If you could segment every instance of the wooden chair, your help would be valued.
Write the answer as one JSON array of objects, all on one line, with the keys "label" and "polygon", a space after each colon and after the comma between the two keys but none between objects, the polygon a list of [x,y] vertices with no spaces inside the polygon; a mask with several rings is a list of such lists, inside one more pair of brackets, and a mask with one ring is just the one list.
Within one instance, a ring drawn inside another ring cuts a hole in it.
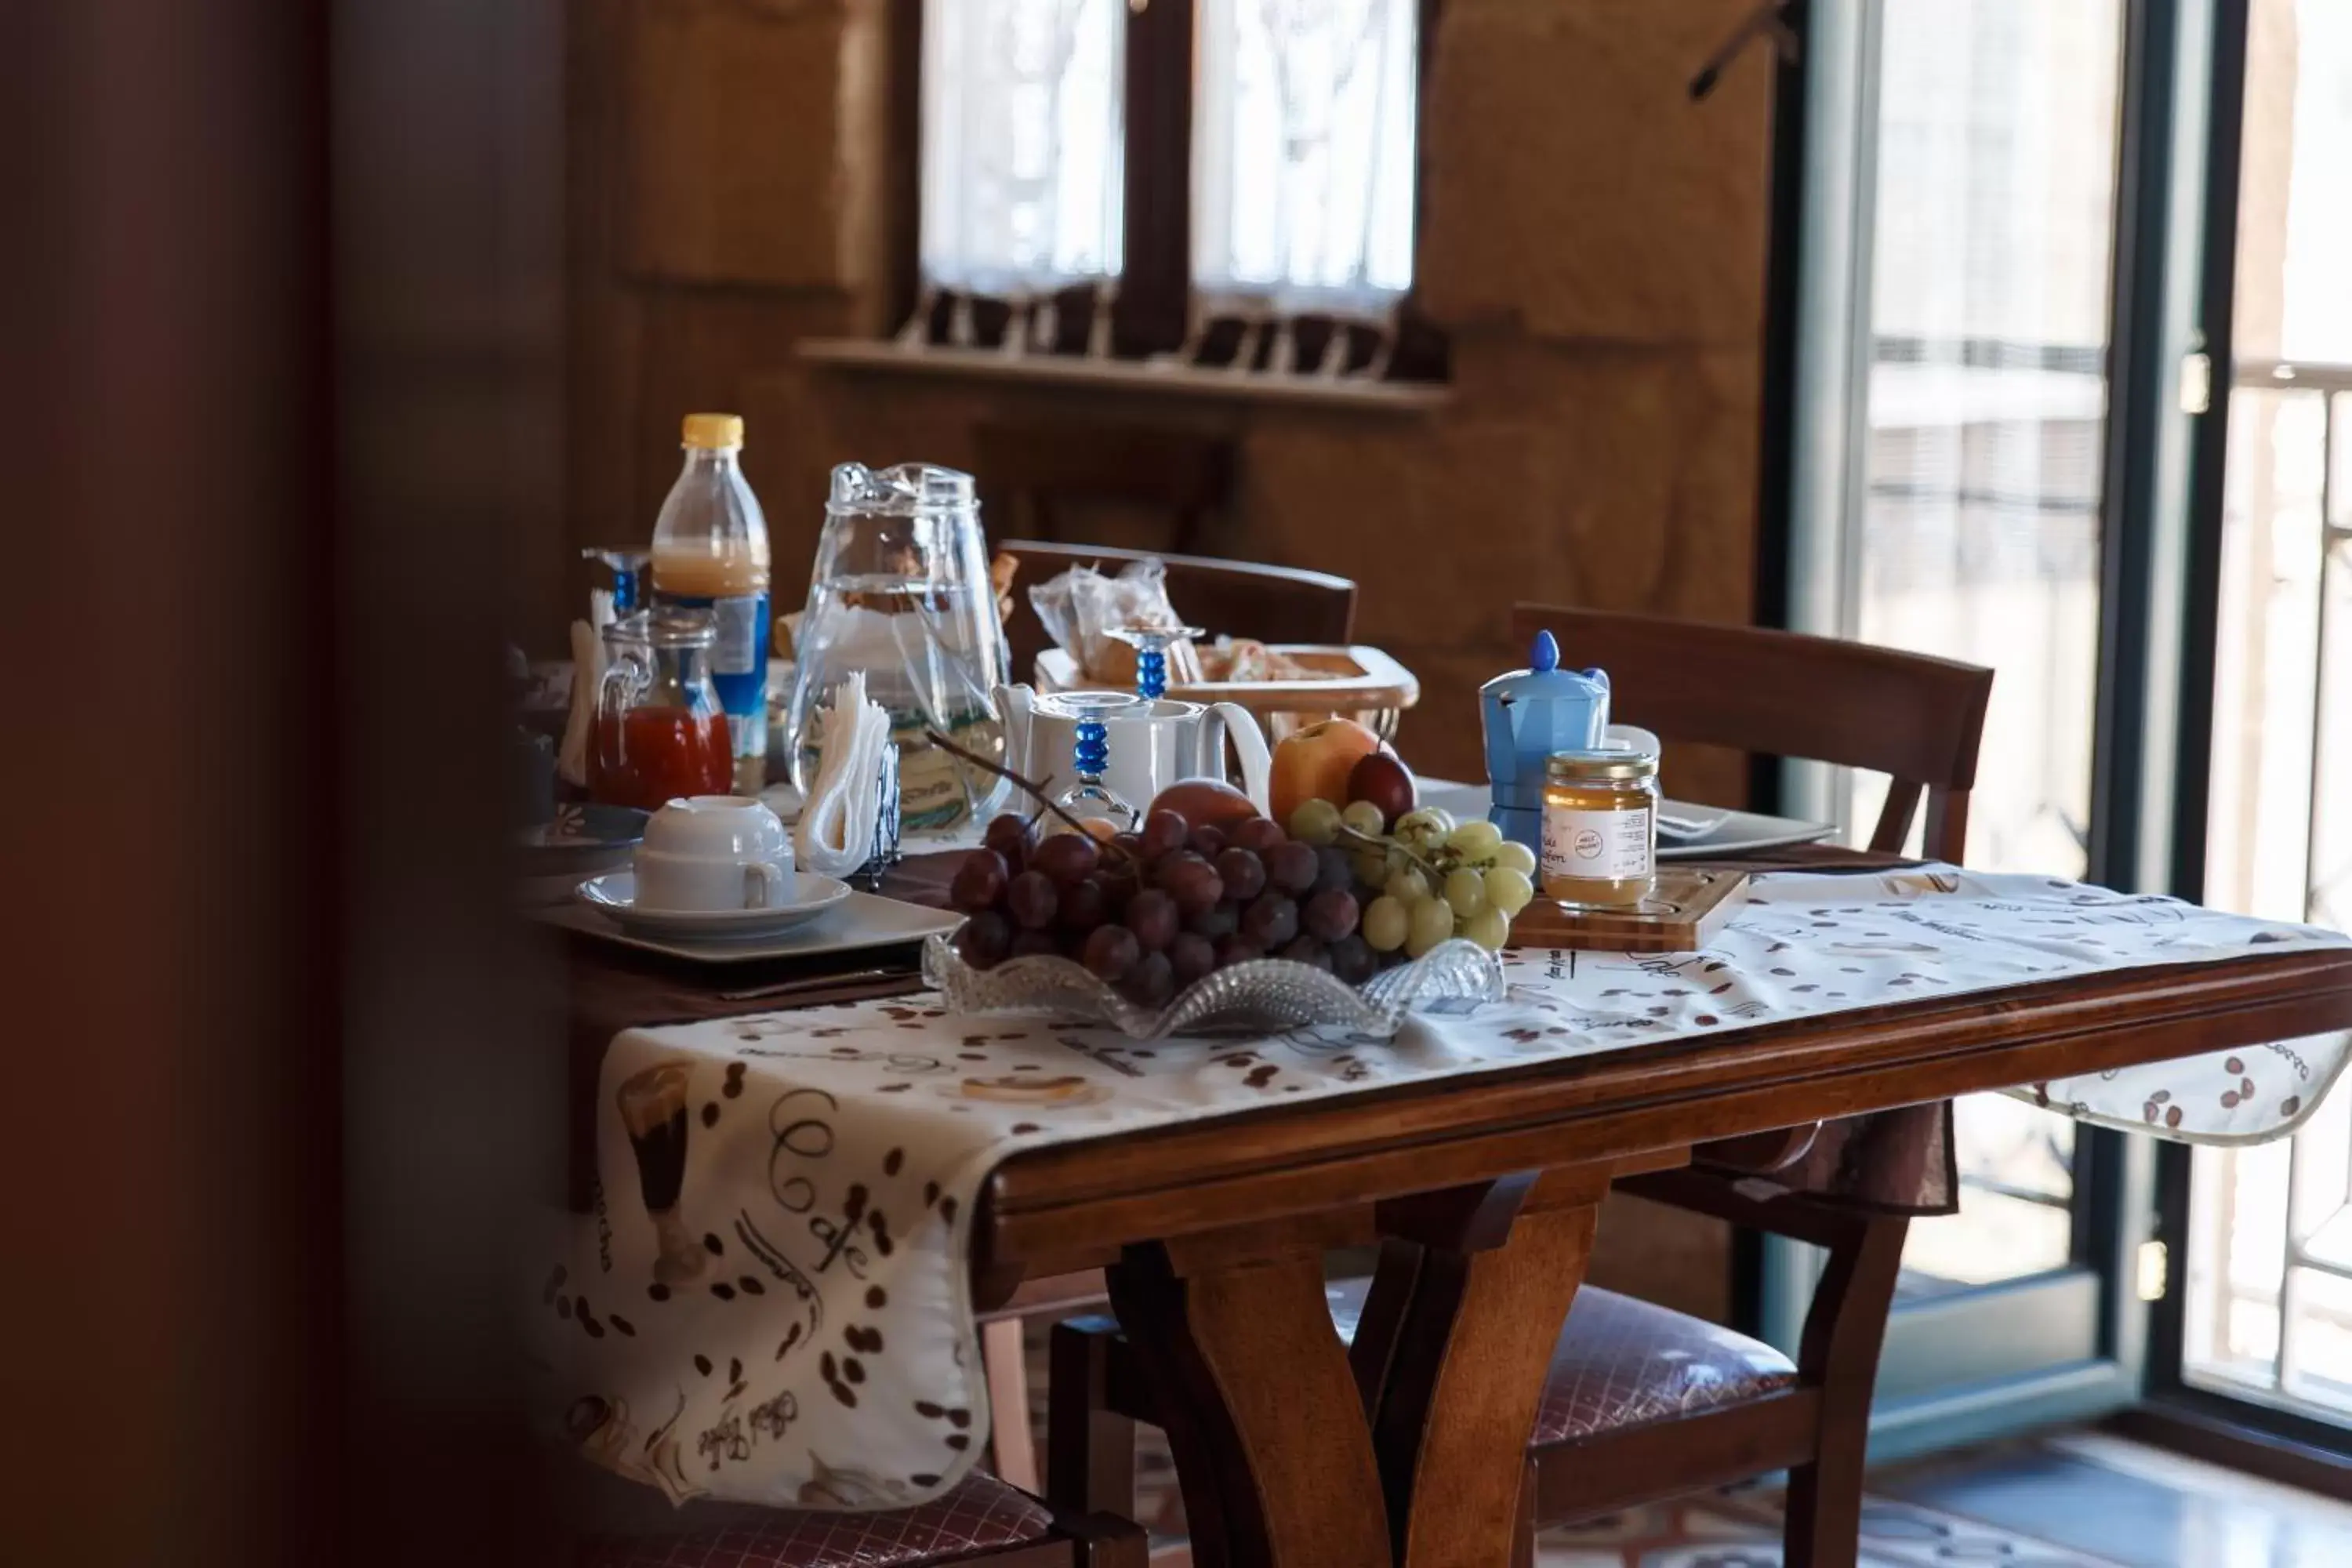
[{"label": "wooden chair", "polygon": [[1006,531],[1017,529],[1048,541],[1066,538],[1065,517],[1073,505],[1112,504],[1147,510],[1171,518],[1167,547],[1181,552],[1198,549],[1205,518],[1229,510],[1234,470],[1233,442],[1225,437],[1146,426],[1084,423],[987,424],[975,430],[975,476],[983,501],[983,516],[998,519]]},{"label": "wooden chair", "polygon": [[992,1568],[1145,1568],[1149,1550],[1143,1531],[1127,1521],[1108,1517],[1068,1517],[987,1475],[972,1474],[940,1500],[915,1508],[872,1512],[823,1512],[695,1502],[680,1511],[676,1530],[596,1535],[585,1542],[577,1561],[581,1568],[677,1568],[688,1564],[730,1568],[947,1568],[985,1563]]},{"label": "wooden chair", "polygon": [[1036,653],[1051,644],[1029,598],[1028,589],[1077,565],[1091,564],[1113,574],[1133,561],[1156,558],[1165,563],[1169,598],[1180,615],[1211,633],[1270,642],[1344,643],[1351,641],[1357,589],[1353,581],[1324,573],[1245,562],[1007,538],[995,548],[1021,563],[1013,591],[1013,608],[1005,626],[1014,679],[1031,679]]},{"label": "wooden chair", "polygon": [[[1039,1490],[1043,1481],[1033,1435],[1024,1331],[1027,1321],[1092,1310],[1108,1302],[1108,1288],[1102,1270],[1097,1269],[1017,1282],[1003,1300],[985,1300],[978,1304],[982,1372],[991,1408],[990,1468],[997,1477],[1029,1492]],[[992,1291],[993,1282],[984,1282],[983,1289]]]},{"label": "wooden chair", "polygon": [[1887,773],[1891,788],[1869,844],[1873,849],[1895,853],[1902,849],[1924,793],[1927,800],[1926,853],[1958,864],[1964,851],[1968,806],[1993,672],[1980,667],[1864,644],[1769,629],[1708,624],[1522,603],[1512,611],[1513,643],[1523,647],[1542,629],[1554,633],[1564,666],[1601,666],[1611,678],[1612,718],[1650,729],[1663,738]]},{"label": "wooden chair", "polygon": [[[1620,1182],[1636,1194],[1814,1243],[1830,1253],[1792,1362],[1762,1342],[1646,1302],[1588,1286],[1575,1296],[1547,1378],[1520,1483],[1519,1565],[1533,1563],[1533,1531],[1784,1468],[1790,1472],[1783,1560],[1792,1568],[1853,1563],[1872,1388],[1907,1228],[1906,1218],[1792,1195],[1756,1198],[1741,1183],[1796,1163],[1814,1141],[1806,1127],[1696,1149],[1691,1167]],[[1675,739],[1885,771],[1893,782],[1873,847],[1899,849],[1923,794],[1928,801],[1928,851],[1958,860],[1992,672],[1948,661],[1792,634],[1521,605],[1512,625],[1521,640],[1551,629],[1566,663],[1603,665],[1612,676],[1612,716]],[[1047,1494],[1064,1506],[1132,1510],[1132,1422],[1151,1419],[1149,1398],[1114,1323],[1088,1318],[1057,1324],[1053,1347]],[[1382,1282],[1418,1268],[1419,1249],[1391,1243],[1374,1282],[1341,1282],[1331,1289],[1335,1330],[1353,1346],[1363,1323],[1373,1347],[1355,1353],[1360,1368],[1383,1361]]]}]

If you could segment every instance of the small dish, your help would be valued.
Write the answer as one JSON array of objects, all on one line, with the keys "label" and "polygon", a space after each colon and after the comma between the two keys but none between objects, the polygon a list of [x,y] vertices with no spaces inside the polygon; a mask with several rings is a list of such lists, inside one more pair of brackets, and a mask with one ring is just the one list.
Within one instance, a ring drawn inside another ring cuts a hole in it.
[{"label": "small dish", "polygon": [[642,841],[649,814],[633,807],[591,803],[560,805],[548,821],[518,830],[514,842],[521,873],[530,877],[583,876],[626,863],[631,850]]},{"label": "small dish", "polygon": [[849,897],[852,889],[840,880],[807,871],[797,874],[795,898],[788,904],[768,908],[723,910],[657,910],[639,908],[635,901],[635,873],[620,870],[581,882],[576,893],[580,901],[635,934],[700,941],[768,937],[814,920]]}]

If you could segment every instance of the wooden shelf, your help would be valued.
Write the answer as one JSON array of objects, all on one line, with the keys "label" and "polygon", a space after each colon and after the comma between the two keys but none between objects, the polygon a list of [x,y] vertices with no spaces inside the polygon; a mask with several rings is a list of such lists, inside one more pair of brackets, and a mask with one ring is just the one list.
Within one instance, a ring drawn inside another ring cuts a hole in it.
[{"label": "wooden shelf", "polygon": [[908,350],[887,342],[838,338],[802,340],[796,351],[803,360],[848,372],[1001,382],[1037,387],[1058,387],[1320,408],[1365,410],[1389,414],[1423,414],[1445,405],[1451,390],[1444,384],[1401,382],[1347,382],[1297,375],[1271,375],[1143,361],[1091,359],[1040,353],[1009,356],[996,350],[939,347]]}]

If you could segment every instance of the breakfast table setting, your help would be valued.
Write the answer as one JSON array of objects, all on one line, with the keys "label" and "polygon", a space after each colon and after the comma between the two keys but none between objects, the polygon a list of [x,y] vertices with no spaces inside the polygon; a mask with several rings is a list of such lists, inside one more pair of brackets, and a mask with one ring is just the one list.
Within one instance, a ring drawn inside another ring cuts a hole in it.
[{"label": "breakfast table setting", "polygon": [[[656,710],[729,713],[693,663],[719,642],[705,606],[673,609],[622,585],[611,661],[580,637],[562,798],[529,836],[530,915],[562,932],[570,968],[569,1178],[520,1281],[550,1430],[586,1459],[668,1499],[857,1511],[914,1508],[950,1493],[989,1448],[978,1323],[1024,1283],[1097,1268],[1169,1423],[1200,1562],[1344,1567],[1510,1563],[1519,1446],[1612,1183],[1686,1165],[1738,1139],[1820,1123],[1801,1155],[1753,1173],[1748,1186],[1916,1215],[1956,1205],[1949,1099],[2000,1089],[2084,1123],[2220,1144],[2284,1138],[2313,1112],[2352,1052],[2352,943],[2337,933],[2081,883],[1834,846],[1831,826],[1696,806],[1663,793],[1656,737],[1611,720],[1606,649],[1537,644],[1481,693],[1484,784],[1415,778],[1393,723],[1419,697],[1400,666],[1303,648],[1261,703],[1143,572],[1029,585],[1058,643],[1047,679],[1006,666],[1000,600],[965,475],[844,465],[803,612],[777,621],[778,676],[754,743],[677,790],[660,767],[729,727],[661,718],[674,752],[646,747]],[[1421,1350],[1368,1379],[1332,1331],[1321,1270],[1328,1249],[1403,1243],[1459,1264],[1406,1314]],[[627,771],[595,762],[634,736]]]}]

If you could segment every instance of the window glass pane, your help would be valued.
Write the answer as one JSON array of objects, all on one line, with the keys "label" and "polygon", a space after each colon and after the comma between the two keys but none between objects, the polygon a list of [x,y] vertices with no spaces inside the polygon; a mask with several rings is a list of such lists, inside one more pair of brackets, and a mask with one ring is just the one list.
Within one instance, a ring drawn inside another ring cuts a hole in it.
[{"label": "window glass pane", "polygon": [[[2352,8],[2336,0],[2255,0],[2251,8],[2237,261],[2205,895],[2216,906],[2352,930],[2352,292],[2343,282],[2352,246],[2352,205],[2343,200],[2344,171],[2352,165]],[[2287,1144],[2194,1151],[2183,1376],[2200,1385],[2288,1405],[2326,1419],[2352,1416],[2352,1100],[2338,1090]]]},{"label": "window glass pane", "polygon": [[[2099,610],[2099,523],[2122,22],[2119,0],[1888,0],[1883,11],[1868,331],[1864,496],[1847,527],[1848,631],[1860,639],[1986,664],[1998,671],[1985,728],[1966,858],[1976,867],[2079,875],[2085,868]],[[1979,1097],[1958,1107],[1962,1213],[1912,1226],[1903,1289],[1915,1295],[2043,1272],[2071,1260],[2073,1123],[2011,1100]],[[1884,780],[1855,778],[1847,819],[1865,837],[1884,798]]]},{"label": "window glass pane", "polygon": [[923,19],[921,258],[926,283],[990,295],[1034,291],[1119,272],[1123,214],[1122,57],[1126,8],[1121,0],[926,0]]},{"label": "window glass pane", "polygon": [[1211,307],[1235,300],[1266,300],[1279,310],[1383,310],[1412,281],[1418,0],[1200,0],[1193,141],[1192,270],[1195,289]]}]

